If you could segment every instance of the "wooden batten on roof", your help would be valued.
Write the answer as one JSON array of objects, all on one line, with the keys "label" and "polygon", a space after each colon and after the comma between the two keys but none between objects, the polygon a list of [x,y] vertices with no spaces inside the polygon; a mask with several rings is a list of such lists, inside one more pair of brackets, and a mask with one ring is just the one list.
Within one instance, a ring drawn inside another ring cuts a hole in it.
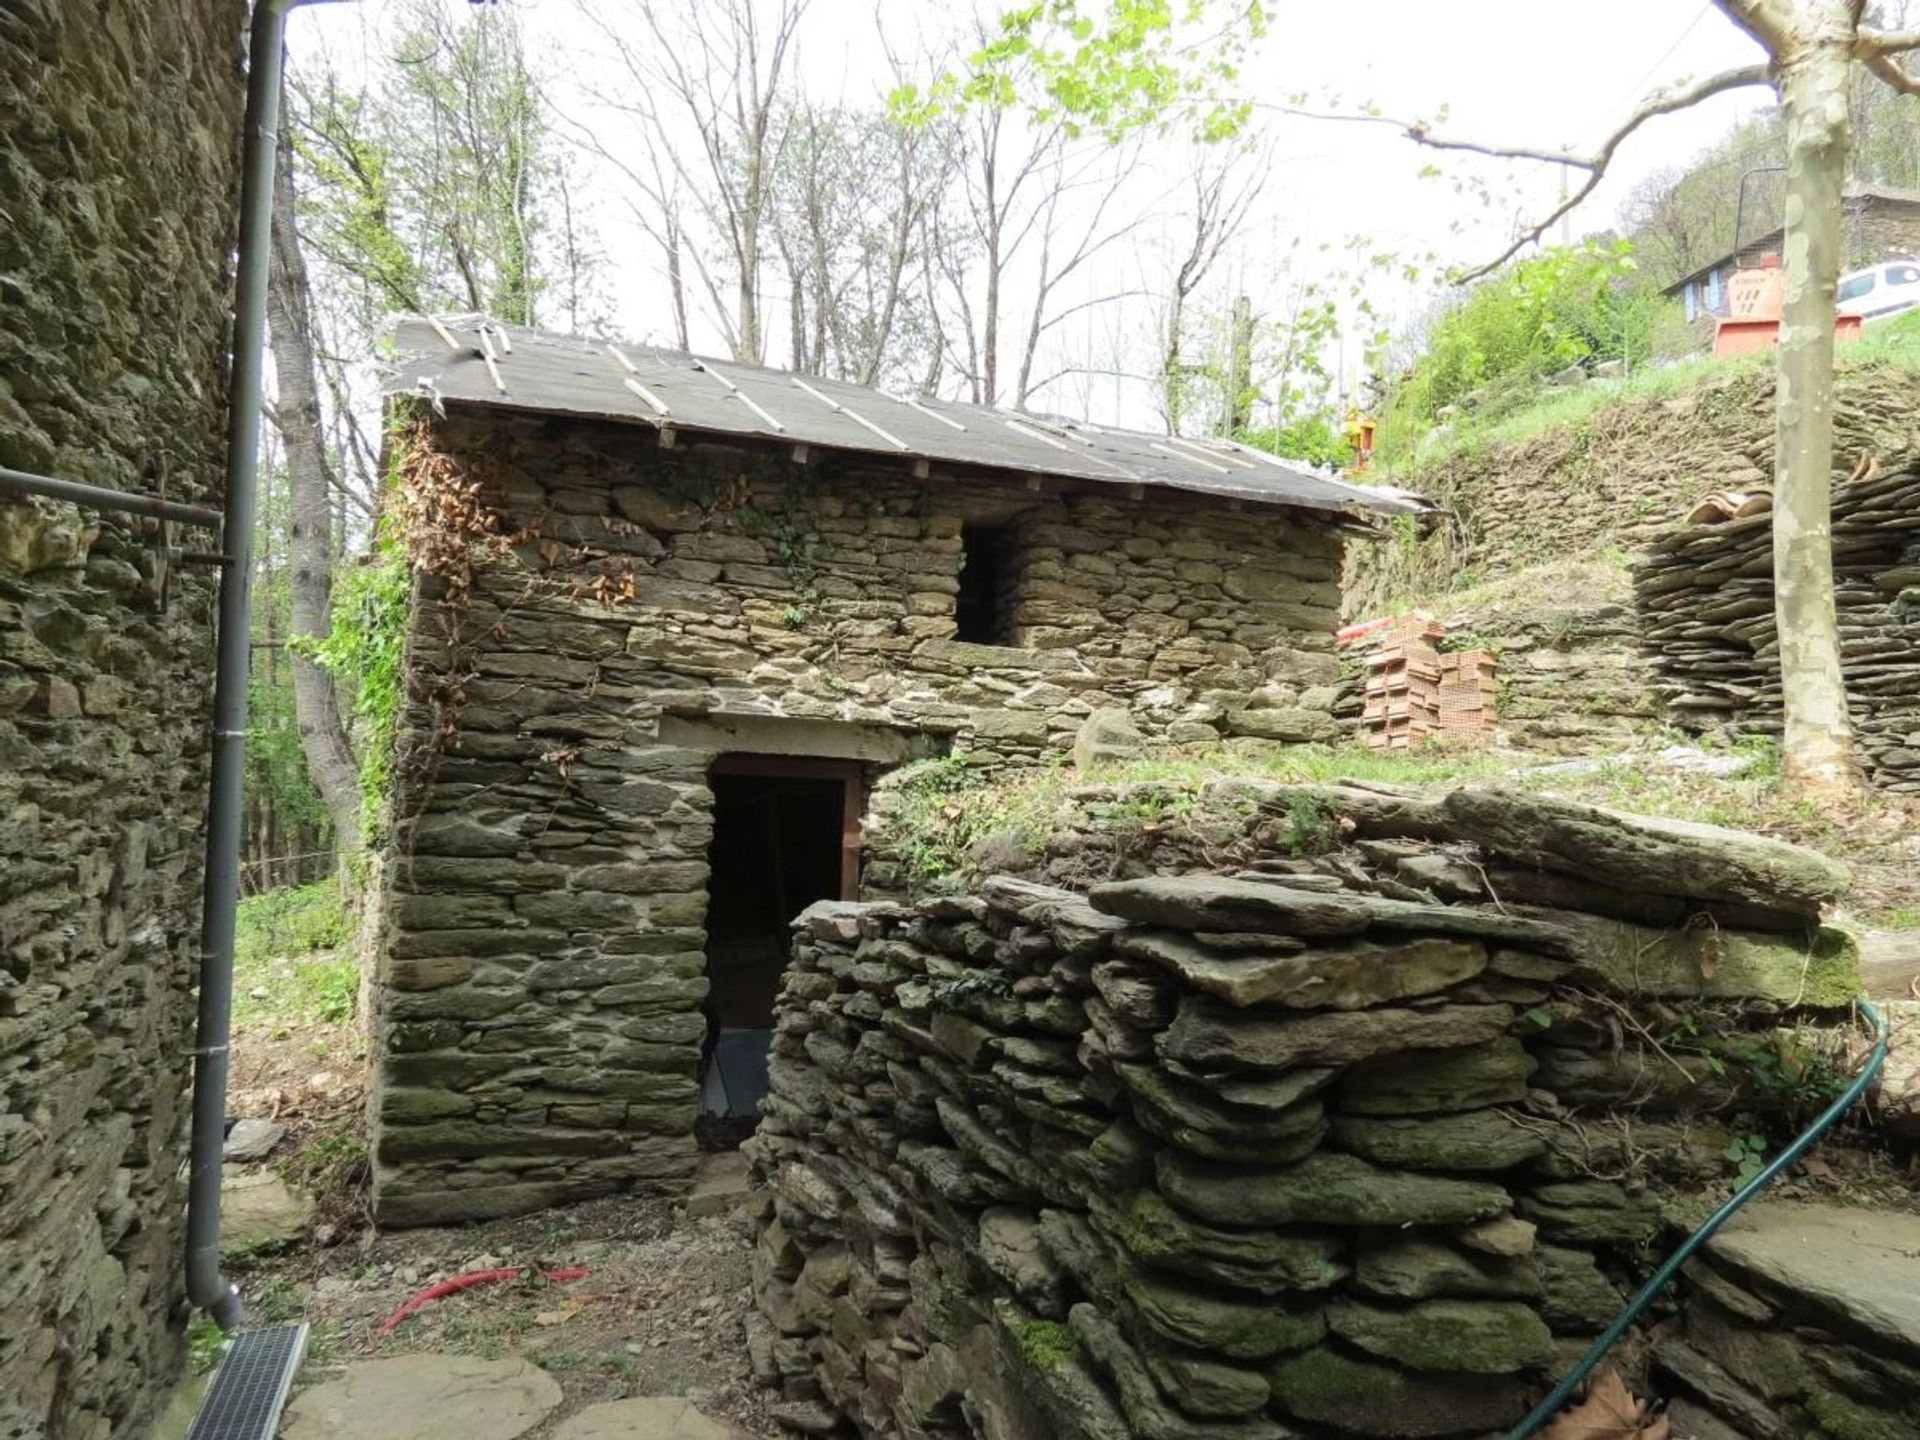
[{"label": "wooden batten on roof", "polygon": [[1289,506],[1337,518],[1417,513],[1425,507],[1401,495],[1346,483],[1231,440],[1160,436],[920,397],[628,343],[597,341],[510,328],[482,316],[400,318],[391,329],[395,354],[386,388],[389,395],[432,395],[436,402],[649,426],[670,449],[677,430],[782,444],[800,464],[833,450],[904,461],[916,478],[933,480],[935,467],[1000,475],[1029,488],[1112,490],[1138,500],[1151,488],[1219,496],[1233,508],[1252,504]]}]

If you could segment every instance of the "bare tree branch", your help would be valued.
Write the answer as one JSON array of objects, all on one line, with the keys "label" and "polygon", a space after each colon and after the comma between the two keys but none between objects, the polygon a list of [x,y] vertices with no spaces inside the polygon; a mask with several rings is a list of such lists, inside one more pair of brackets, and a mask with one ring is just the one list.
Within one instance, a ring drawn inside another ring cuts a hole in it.
[{"label": "bare tree branch", "polygon": [[1862,30],[1856,40],[1855,57],[1867,62],[1877,56],[1886,56],[1920,49],[1920,31],[1883,31]]},{"label": "bare tree branch", "polygon": [[1647,121],[1691,107],[1716,94],[1740,88],[1773,84],[1770,65],[1755,65],[1726,70],[1690,85],[1657,92],[1649,97],[1590,154],[1540,152],[1532,149],[1440,143],[1415,127],[1405,127],[1406,135],[1429,148],[1475,149],[1478,153],[1499,157],[1562,162],[1586,172],[1586,179],[1539,222],[1529,228],[1491,261],[1454,277],[1456,283],[1467,283],[1491,273],[1529,245],[1541,240],[1561,218],[1574,210],[1598,187],[1620,145]]},{"label": "bare tree branch", "polygon": [[1907,95],[1920,95],[1920,78],[1909,74],[1887,52],[1865,55],[1861,61],[1869,71],[1897,91]]}]

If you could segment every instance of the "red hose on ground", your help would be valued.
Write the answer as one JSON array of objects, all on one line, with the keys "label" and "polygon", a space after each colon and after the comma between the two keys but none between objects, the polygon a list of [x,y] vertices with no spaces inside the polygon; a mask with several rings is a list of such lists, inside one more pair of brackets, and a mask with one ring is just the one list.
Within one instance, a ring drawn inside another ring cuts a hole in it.
[{"label": "red hose on ground", "polygon": [[[376,1337],[387,1335],[403,1321],[434,1300],[497,1281],[516,1278],[522,1274],[525,1267],[518,1266],[468,1272],[431,1285],[413,1295],[387,1317],[376,1330]],[[586,1266],[542,1269],[542,1274],[550,1281],[566,1281],[584,1277],[588,1272]]]}]

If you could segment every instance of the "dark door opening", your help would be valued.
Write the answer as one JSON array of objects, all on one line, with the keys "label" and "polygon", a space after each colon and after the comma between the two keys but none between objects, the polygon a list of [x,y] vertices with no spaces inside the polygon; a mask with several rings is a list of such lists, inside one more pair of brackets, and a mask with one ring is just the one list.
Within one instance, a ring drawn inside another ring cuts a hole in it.
[{"label": "dark door opening", "polygon": [[750,1129],[764,1096],[775,1006],[789,952],[793,917],[817,899],[853,897],[862,789],[858,762],[740,755],[717,759],[708,780],[714,795],[707,926],[708,1036],[702,1074],[702,1104],[718,1140],[732,1139]]}]

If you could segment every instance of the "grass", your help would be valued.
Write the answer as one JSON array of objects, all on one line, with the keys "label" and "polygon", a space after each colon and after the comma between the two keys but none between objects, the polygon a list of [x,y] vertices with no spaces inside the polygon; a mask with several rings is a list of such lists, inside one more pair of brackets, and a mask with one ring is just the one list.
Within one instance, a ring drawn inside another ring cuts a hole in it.
[{"label": "grass", "polygon": [[330,880],[307,886],[280,889],[244,898],[238,909],[235,954],[234,1024],[295,1027],[312,1023],[345,1021],[352,1014],[359,978],[350,944],[350,929],[338,885]]},{"label": "grass", "polygon": [[[1088,774],[1063,764],[986,777],[957,759],[926,761],[899,772],[897,801],[882,828],[879,845],[900,854],[913,886],[935,892],[963,887],[984,872],[1025,869],[1046,855],[1049,841],[1066,820],[1094,822],[1125,851],[1153,839],[1206,829],[1207,813],[1232,802],[1229,795],[1201,803],[1203,786],[1236,777],[1295,784],[1356,782],[1419,786],[1483,779],[1630,812],[1688,820],[1770,835],[1823,852],[1850,865],[1855,883],[1844,904],[1852,922],[1871,928],[1920,928],[1920,881],[1904,844],[1913,831],[1914,806],[1876,795],[1851,813],[1789,794],[1782,783],[1777,747],[1758,739],[1723,748],[1748,762],[1734,775],[1715,775],[1679,767],[1657,753],[1673,743],[1704,749],[1697,738],[1667,732],[1648,738],[1643,749],[1569,769],[1563,757],[1429,746],[1414,752],[1376,752],[1357,745],[1179,750]],[[1273,839],[1297,856],[1319,853],[1331,843],[1324,817],[1296,806]],[[1069,797],[1091,786],[1106,787],[1100,798]]]},{"label": "grass", "polygon": [[[1148,835],[1177,823],[1196,807],[1200,787],[1219,780],[1246,778],[1300,784],[1352,781],[1415,785],[1503,773],[1511,762],[1480,751],[1431,749],[1418,756],[1371,751],[1360,746],[1304,746],[1181,750],[1084,774],[1065,763],[988,776],[953,758],[920,762],[897,773],[897,800],[886,827],[914,882],[936,888],[961,882],[978,872],[1041,855],[1070,793],[1092,785],[1110,787],[1113,796],[1085,806],[1108,833]],[[1303,853],[1323,840],[1315,816],[1299,815],[1289,828]]]},{"label": "grass", "polygon": [[[1761,351],[1733,357],[1697,356],[1637,371],[1626,377],[1568,387],[1544,387],[1531,404],[1482,420],[1466,415],[1445,432],[1434,431],[1391,465],[1384,479],[1411,480],[1424,470],[1486,447],[1527,441],[1551,429],[1576,425],[1606,407],[1626,402],[1668,399],[1707,380],[1759,371],[1773,363],[1774,351]],[[1877,362],[1920,372],[1920,310],[1865,328],[1860,339],[1840,351],[1838,369]]]}]

